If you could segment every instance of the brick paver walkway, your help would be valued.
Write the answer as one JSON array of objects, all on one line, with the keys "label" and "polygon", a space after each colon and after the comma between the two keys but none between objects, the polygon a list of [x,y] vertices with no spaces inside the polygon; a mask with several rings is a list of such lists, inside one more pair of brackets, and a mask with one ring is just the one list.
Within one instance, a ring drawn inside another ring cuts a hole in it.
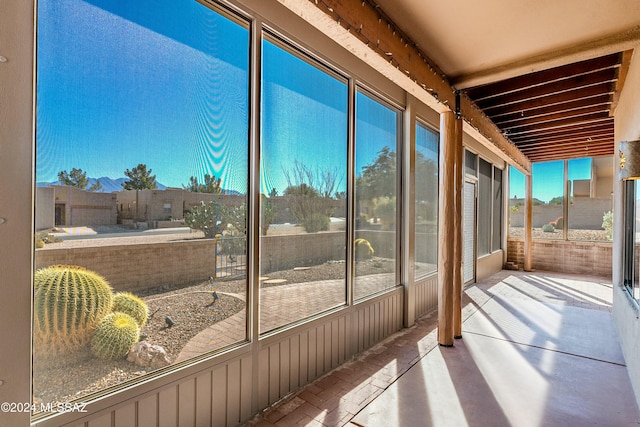
[{"label": "brick paver walkway", "polygon": [[[344,280],[340,279],[280,285],[262,288],[260,292],[260,305],[261,309],[260,328],[261,332],[267,332],[277,328],[309,317],[329,309],[343,305],[346,300]],[[242,341],[246,338],[246,311],[242,310],[234,315],[213,325],[199,333],[187,343],[177,358],[177,362]],[[356,296],[369,295],[383,290],[393,285],[395,276],[392,272],[358,277],[356,283]],[[232,295],[243,299],[242,295]]]}]

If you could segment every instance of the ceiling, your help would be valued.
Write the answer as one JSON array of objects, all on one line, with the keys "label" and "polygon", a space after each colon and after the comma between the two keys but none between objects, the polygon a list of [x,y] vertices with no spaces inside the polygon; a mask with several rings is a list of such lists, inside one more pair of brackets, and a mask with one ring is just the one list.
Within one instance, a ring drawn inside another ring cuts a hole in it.
[{"label": "ceiling", "polygon": [[407,35],[446,77],[451,85],[470,98],[532,162],[581,157],[590,157],[614,154],[613,115],[633,50],[640,42],[640,1],[634,0],[534,0],[513,1],[509,0],[458,0],[454,2],[425,2],[421,0],[374,0],[375,4]]}]

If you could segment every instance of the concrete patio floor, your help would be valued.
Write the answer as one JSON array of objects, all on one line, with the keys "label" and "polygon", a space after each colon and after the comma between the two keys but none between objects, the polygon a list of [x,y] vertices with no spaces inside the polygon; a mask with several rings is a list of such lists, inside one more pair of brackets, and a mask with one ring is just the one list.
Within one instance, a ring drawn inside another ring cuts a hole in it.
[{"label": "concrete patio floor", "polygon": [[606,279],[544,272],[530,273],[503,271],[482,282],[467,288],[463,300],[463,338],[450,348],[436,346],[436,313],[420,318],[413,327],[400,331],[345,365],[331,372],[275,405],[248,423],[253,426],[460,426],[623,426],[640,425],[640,417],[611,318],[612,286]]}]

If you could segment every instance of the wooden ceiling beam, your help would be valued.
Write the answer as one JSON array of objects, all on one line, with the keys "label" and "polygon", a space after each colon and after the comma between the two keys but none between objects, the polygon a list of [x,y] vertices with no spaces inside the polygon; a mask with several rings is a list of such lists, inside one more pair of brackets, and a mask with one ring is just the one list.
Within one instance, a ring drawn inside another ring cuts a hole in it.
[{"label": "wooden ceiling beam", "polygon": [[503,94],[497,91],[495,96],[481,100],[476,100],[476,105],[482,109],[487,109],[516,103],[554,95],[589,87],[604,83],[613,83],[617,78],[616,69],[606,69],[582,75],[564,80],[544,84],[519,91]]},{"label": "wooden ceiling beam", "polygon": [[614,116],[619,100],[620,94],[624,86],[630,65],[633,52],[633,48],[622,53],[621,65],[618,71],[618,79],[615,86],[615,91],[612,97],[612,105],[610,111],[610,116]]},{"label": "wooden ceiling beam", "polygon": [[492,96],[496,93],[506,93],[540,85],[603,69],[619,67],[620,53],[616,53],[609,55],[545,70],[482,86],[467,89],[465,92],[473,99],[477,100]]},{"label": "wooden ceiling beam", "polygon": [[524,100],[506,105],[498,105],[486,108],[484,111],[490,117],[515,111],[524,111],[556,104],[569,102],[573,100],[589,98],[599,96],[605,94],[614,94],[614,84],[610,82],[579,89],[573,89],[569,91],[540,98],[531,100]]},{"label": "wooden ceiling beam", "polygon": [[504,80],[542,70],[549,69],[585,60],[632,49],[640,43],[640,25],[603,37],[598,37],[580,44],[557,49],[527,58],[522,58],[510,63],[504,64],[467,75],[451,76],[450,81],[454,87],[460,90]]},{"label": "wooden ceiling beam", "polygon": [[591,141],[587,138],[583,138],[567,140],[564,139],[552,140],[544,142],[535,143],[519,144],[518,146],[521,151],[525,152],[525,151],[529,152],[533,149],[543,149],[550,146],[570,146],[573,144],[588,144],[611,143],[615,140],[613,136],[598,136],[600,137],[591,138]]},{"label": "wooden ceiling beam", "polygon": [[553,150],[540,150],[527,153],[527,156],[533,160],[537,160],[554,156],[558,156],[566,158],[571,157],[589,157],[604,156],[613,154],[613,147],[611,144],[590,147],[586,146],[578,147],[568,147],[563,149]]},{"label": "wooden ceiling beam", "polygon": [[552,114],[542,115],[537,117],[527,118],[523,118],[519,120],[513,120],[509,122],[497,123],[496,124],[503,132],[505,131],[523,126],[548,123],[563,119],[582,117],[594,113],[599,113],[604,112],[608,114],[610,104],[602,104],[570,110],[563,111]]},{"label": "wooden ceiling beam", "polygon": [[524,140],[529,140],[549,137],[553,136],[570,135],[582,132],[595,131],[600,131],[604,129],[613,130],[613,119],[610,120],[591,124],[583,124],[570,126],[560,129],[553,129],[539,132],[534,135],[512,135],[511,141],[515,143]]},{"label": "wooden ceiling beam", "polygon": [[594,157],[609,156],[614,154],[612,146],[611,150],[597,150],[599,151],[591,150],[585,150],[582,152],[557,153],[545,155],[544,153],[540,153],[535,155],[531,155],[530,159],[533,163],[537,163],[558,160],[567,160],[579,158]]},{"label": "wooden ceiling beam", "polygon": [[550,143],[543,147],[544,148],[536,147],[531,148],[523,147],[522,152],[541,151],[547,152],[568,151],[574,150],[577,148],[583,148],[587,147],[592,148],[607,148],[612,140],[605,140],[603,141],[597,141],[585,142],[587,141],[568,143],[564,144],[560,143]]},{"label": "wooden ceiling beam", "polygon": [[539,149],[534,152],[528,153],[532,158],[536,157],[540,157],[553,155],[565,153],[574,153],[587,154],[587,152],[592,155],[596,152],[600,152],[613,153],[613,146],[609,144],[600,144],[596,145],[584,145],[572,147],[568,147],[556,149],[550,147],[545,149]]},{"label": "wooden ceiling beam", "polygon": [[594,97],[576,100],[525,110],[517,111],[497,116],[490,116],[493,122],[500,127],[502,124],[523,119],[539,117],[564,111],[569,111],[596,105],[611,104],[611,96],[606,94]]},{"label": "wooden ceiling beam", "polygon": [[585,125],[591,123],[595,123],[609,120],[608,112],[600,112],[577,117],[573,117],[565,119],[562,119],[538,125],[534,125],[522,126],[510,129],[506,134],[506,136],[528,134],[546,131],[547,130],[559,129],[565,127],[573,125]]},{"label": "wooden ceiling beam", "polygon": [[550,142],[560,141],[567,142],[586,140],[590,138],[593,140],[603,138],[614,138],[614,131],[612,129],[606,131],[569,134],[560,136],[555,136],[543,138],[523,140],[515,144],[519,147],[540,145],[544,145]]},{"label": "wooden ceiling beam", "polygon": [[544,149],[539,149],[528,153],[532,158],[544,156],[548,156],[557,154],[574,153],[578,153],[585,154],[590,153],[591,156],[596,152],[600,153],[601,152],[613,153],[613,146],[610,144],[602,144],[593,146],[585,145],[572,147],[568,147],[557,149],[548,148]]},{"label": "wooden ceiling beam", "polygon": [[[400,71],[404,75],[403,84],[410,85],[412,91],[421,88],[452,111],[456,111],[456,94],[445,76],[413,41],[372,2],[359,0],[329,0],[317,1],[279,0],[283,5],[329,36],[344,47],[357,54],[366,62],[380,64],[382,59],[396,72]],[[464,120],[490,142],[498,150],[506,155],[524,174],[531,174],[530,162],[500,131],[481,110],[462,96],[460,110]],[[363,48],[367,49],[370,53],[365,53]],[[319,10],[325,16],[319,16]],[[368,59],[372,56],[377,59]],[[357,44],[357,48],[352,47]]]}]

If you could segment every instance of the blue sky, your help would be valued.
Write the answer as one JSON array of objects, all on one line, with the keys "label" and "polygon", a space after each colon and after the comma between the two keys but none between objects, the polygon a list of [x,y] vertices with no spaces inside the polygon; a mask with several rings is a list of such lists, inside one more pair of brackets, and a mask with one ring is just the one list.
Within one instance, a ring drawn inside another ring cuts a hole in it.
[{"label": "blue sky", "polygon": [[[139,0],[134,2],[121,0],[40,0],[38,15],[38,61],[36,178],[38,182],[56,181],[58,171],[82,168],[89,177],[123,178],[124,172],[142,162],[151,168],[158,181],[166,186],[181,187],[192,175],[201,178],[206,173],[220,177],[224,188],[245,193],[247,188],[249,97],[248,89],[249,29],[191,0]],[[263,192],[276,187],[281,195],[286,183],[283,173],[295,159],[313,168],[337,168],[346,172],[347,86],[345,80],[328,74],[298,59],[267,41],[264,45],[263,94],[267,100],[262,107],[263,163]],[[371,114],[359,120],[357,133],[368,141],[378,138],[386,139],[396,129],[380,123],[380,109],[359,98],[359,105]],[[358,166],[371,162],[381,147],[374,144],[359,145]],[[343,192],[347,177],[341,177]]]},{"label": "blue sky", "polygon": [[[242,191],[246,190],[247,161],[247,104],[248,31],[191,0],[158,1],[142,0],[134,2],[110,1],[49,0],[39,2],[38,51],[37,181],[53,181],[61,169],[82,168],[91,177],[122,177],[124,170],[145,162],[163,185],[178,186],[188,183],[190,175],[201,176],[207,173],[222,177],[226,187]],[[194,35],[193,27],[203,29]],[[225,164],[233,164],[235,168],[224,168]]]}]

